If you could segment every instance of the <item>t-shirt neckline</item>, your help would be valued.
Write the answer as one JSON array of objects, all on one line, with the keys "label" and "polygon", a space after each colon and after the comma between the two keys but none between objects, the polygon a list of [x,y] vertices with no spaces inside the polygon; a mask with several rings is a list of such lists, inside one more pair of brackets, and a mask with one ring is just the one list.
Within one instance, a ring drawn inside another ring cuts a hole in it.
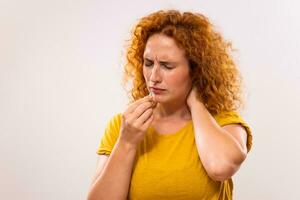
[{"label": "t-shirt neckline", "polygon": [[185,125],[175,132],[171,133],[160,133],[153,128],[155,127],[151,126],[149,127],[150,129],[154,134],[155,135],[160,138],[171,138],[176,136],[183,132],[183,130],[187,128],[188,126],[192,125],[192,120],[190,120],[186,122]]}]

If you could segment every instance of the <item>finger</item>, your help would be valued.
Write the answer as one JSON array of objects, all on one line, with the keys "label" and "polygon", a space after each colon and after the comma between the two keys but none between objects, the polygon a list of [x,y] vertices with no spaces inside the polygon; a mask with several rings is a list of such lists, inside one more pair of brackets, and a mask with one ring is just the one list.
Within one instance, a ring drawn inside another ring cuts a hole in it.
[{"label": "finger", "polygon": [[144,113],[147,109],[152,108],[153,104],[152,106],[152,102],[145,102],[141,104],[132,112],[133,113],[128,114],[128,119],[131,120],[135,121],[136,120]]},{"label": "finger", "polygon": [[126,112],[130,113],[131,112],[134,110],[135,110],[135,109],[140,103],[144,102],[149,101],[150,97],[148,96],[146,96],[136,101],[129,105]]},{"label": "finger", "polygon": [[154,115],[153,114],[151,115],[150,116],[144,123],[141,127],[144,131],[145,130],[148,128],[149,128],[149,127],[153,121],[154,119]]},{"label": "finger", "polygon": [[153,110],[151,107],[149,108],[138,117],[135,122],[138,126],[142,126],[145,122],[146,121],[147,121],[150,116],[153,115]]},{"label": "finger", "polygon": [[150,101],[152,102],[154,108],[156,106],[157,102],[155,101],[155,97],[154,93],[150,92],[148,96],[150,97]]},{"label": "finger", "polygon": [[157,104],[157,102],[153,101],[152,102],[152,108],[155,108]]},{"label": "finger", "polygon": [[141,104],[148,101],[152,101],[152,97],[148,96],[145,97],[140,99],[130,105],[125,112],[127,114],[131,113]]}]

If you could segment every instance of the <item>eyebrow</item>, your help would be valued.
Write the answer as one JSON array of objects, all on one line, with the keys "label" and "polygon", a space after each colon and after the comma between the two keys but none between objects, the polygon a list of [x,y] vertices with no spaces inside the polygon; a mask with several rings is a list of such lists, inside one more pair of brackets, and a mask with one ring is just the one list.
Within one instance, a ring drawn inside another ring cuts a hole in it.
[{"label": "eyebrow", "polygon": [[[177,62],[163,61],[159,61],[160,64],[176,64]],[[144,57],[144,60],[153,62],[154,61],[148,58]]]}]

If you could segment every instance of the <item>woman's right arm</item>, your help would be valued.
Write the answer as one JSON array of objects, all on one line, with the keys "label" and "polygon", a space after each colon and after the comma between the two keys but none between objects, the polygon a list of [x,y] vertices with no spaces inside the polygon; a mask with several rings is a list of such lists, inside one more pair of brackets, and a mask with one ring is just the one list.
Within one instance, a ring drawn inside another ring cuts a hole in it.
[{"label": "woman's right arm", "polygon": [[131,147],[122,141],[118,140],[112,152],[108,158],[100,159],[101,160],[98,164],[98,167],[95,179],[92,184],[91,188],[88,195],[88,200],[107,200],[105,199],[114,200],[114,199],[119,200],[125,199],[127,198],[130,182],[133,164],[136,152],[136,149]]},{"label": "woman's right arm", "polygon": [[153,118],[153,103],[151,97],[147,96],[130,105],[123,115],[122,120],[119,137],[109,157],[107,158],[103,157],[99,160],[96,175],[90,189],[88,196],[88,200],[123,200],[127,199],[131,177],[133,165],[135,158],[137,146],[143,139],[146,131],[152,122]]}]

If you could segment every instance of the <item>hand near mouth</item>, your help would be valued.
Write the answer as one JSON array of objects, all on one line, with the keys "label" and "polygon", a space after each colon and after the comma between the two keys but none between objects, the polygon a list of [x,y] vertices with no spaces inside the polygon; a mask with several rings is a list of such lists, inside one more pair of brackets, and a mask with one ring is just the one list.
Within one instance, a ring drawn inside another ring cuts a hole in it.
[{"label": "hand near mouth", "polygon": [[155,94],[154,93],[150,91],[149,94],[149,95],[151,98],[152,104],[152,108],[155,108],[157,104],[157,102],[155,100]]}]

